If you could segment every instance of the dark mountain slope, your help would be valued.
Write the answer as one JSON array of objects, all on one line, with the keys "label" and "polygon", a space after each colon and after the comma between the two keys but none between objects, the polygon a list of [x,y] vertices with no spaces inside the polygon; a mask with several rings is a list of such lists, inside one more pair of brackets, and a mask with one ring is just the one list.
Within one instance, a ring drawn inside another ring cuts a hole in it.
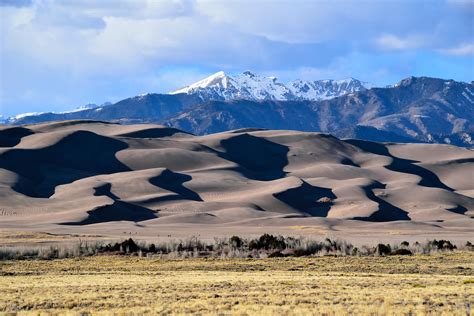
[{"label": "dark mountain slope", "polygon": [[375,128],[380,131],[370,130],[373,135],[367,139],[386,141],[449,142],[468,146],[472,145],[471,135],[474,128],[474,85],[454,81],[422,77],[418,78],[411,77],[402,81],[398,85],[387,88],[375,88],[350,94],[329,100],[314,102],[281,102],[271,101],[253,102],[249,101],[211,102],[195,106],[167,120],[167,124],[198,134],[202,134],[246,127],[259,127],[273,129],[296,129],[304,131],[318,131],[331,133],[343,137],[348,133],[364,139],[369,130],[363,130],[356,126],[366,126]]},{"label": "dark mountain slope", "polygon": [[167,94],[148,94],[125,99],[116,103],[91,109],[80,111],[64,113],[45,113],[38,115],[26,116],[14,121],[14,124],[28,124],[52,121],[84,119],[91,119],[109,121],[136,122],[141,122],[158,121],[182,111],[188,107],[202,101],[195,96],[182,94],[169,95]]},{"label": "dark mountain slope", "polygon": [[363,90],[327,100],[319,101],[281,101],[267,100],[263,101],[237,100],[203,102],[199,95],[187,94],[149,94],[126,99],[113,104],[80,111],[65,113],[49,113],[20,117],[9,122],[15,124],[28,124],[49,121],[79,119],[89,119],[127,123],[162,123],[182,129],[195,134],[204,134],[242,128],[290,129],[331,133],[341,137],[352,137],[377,141],[420,142],[431,142],[446,143],[470,147],[474,145],[473,137],[474,125],[474,84],[426,77],[410,77],[391,87]]}]

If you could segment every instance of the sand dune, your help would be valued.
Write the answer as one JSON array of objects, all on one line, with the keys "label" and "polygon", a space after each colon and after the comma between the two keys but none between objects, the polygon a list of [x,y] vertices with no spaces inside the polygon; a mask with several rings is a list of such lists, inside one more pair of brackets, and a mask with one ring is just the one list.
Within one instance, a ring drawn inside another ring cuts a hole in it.
[{"label": "sand dune", "polygon": [[[132,230],[154,235],[158,232],[177,232],[192,235],[198,232],[229,234],[233,232],[252,234],[265,231],[284,232],[344,232],[359,233],[366,232],[417,234],[425,232],[432,234],[452,233],[468,235],[474,233],[474,151],[446,145],[408,144],[386,144],[355,140],[340,140],[330,135],[291,131],[271,131],[255,129],[238,130],[198,137],[167,127],[155,125],[123,125],[91,121],[66,121],[18,127],[0,127],[0,229],[91,232],[109,234]],[[307,227],[299,231],[294,227]]]}]

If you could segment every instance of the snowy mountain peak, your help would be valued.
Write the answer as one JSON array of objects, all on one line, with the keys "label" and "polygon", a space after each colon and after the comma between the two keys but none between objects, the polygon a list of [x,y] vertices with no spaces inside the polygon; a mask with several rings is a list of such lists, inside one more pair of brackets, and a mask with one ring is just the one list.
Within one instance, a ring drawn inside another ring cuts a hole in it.
[{"label": "snowy mountain peak", "polygon": [[203,89],[221,85],[221,86],[225,87],[226,85],[226,74],[222,71],[220,71],[208,77],[190,85],[172,92],[169,94],[188,93],[199,89]]},{"label": "snowy mountain peak", "polygon": [[208,77],[190,85],[169,93],[176,94],[180,93],[193,94],[198,96],[205,101],[212,100],[223,100],[244,99],[256,101],[261,100],[277,100],[288,101],[307,100],[314,101],[332,98],[370,88],[373,86],[353,78],[349,78],[340,80],[323,80],[313,81],[297,80],[284,84],[279,82],[277,78],[273,76],[265,77],[257,75],[249,71],[234,76],[226,75],[222,70]]}]

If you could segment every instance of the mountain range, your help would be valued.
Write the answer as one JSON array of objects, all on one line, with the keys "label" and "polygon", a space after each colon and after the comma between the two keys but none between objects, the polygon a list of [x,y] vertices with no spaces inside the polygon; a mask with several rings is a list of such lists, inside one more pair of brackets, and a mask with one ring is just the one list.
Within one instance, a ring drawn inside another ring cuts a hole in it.
[{"label": "mountain range", "polygon": [[297,80],[284,84],[279,82],[276,77],[262,77],[246,71],[239,75],[233,76],[226,75],[224,72],[220,71],[202,80],[170,93],[177,94],[181,93],[197,95],[204,101],[240,100],[241,99],[255,101],[268,100],[291,101],[300,101],[304,100],[315,101],[329,99],[350,93],[371,88],[371,84],[351,78],[340,80],[325,80],[311,81]]},{"label": "mountain range", "polygon": [[377,88],[356,79],[306,81],[298,80],[283,84],[273,77],[262,77],[247,71],[239,75],[231,76],[219,72],[205,79],[167,94],[146,94],[122,100],[116,103],[59,113],[42,113],[30,115],[21,115],[5,120],[9,124],[28,124],[59,120],[88,119],[120,122],[125,124],[138,123],[159,123],[174,127],[199,135],[244,128],[289,129],[330,133],[342,138],[355,138],[386,142],[422,142],[445,143],[472,148],[474,144],[474,82],[469,83],[426,77],[409,77],[392,86]]}]

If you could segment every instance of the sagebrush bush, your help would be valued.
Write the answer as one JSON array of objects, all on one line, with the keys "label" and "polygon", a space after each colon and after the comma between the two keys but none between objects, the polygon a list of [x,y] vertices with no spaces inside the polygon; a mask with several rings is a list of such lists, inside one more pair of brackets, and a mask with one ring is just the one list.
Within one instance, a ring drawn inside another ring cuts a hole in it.
[{"label": "sagebrush bush", "polygon": [[249,244],[249,248],[250,250],[255,249],[260,250],[258,249],[263,249],[267,250],[272,249],[285,249],[286,245],[284,237],[280,236],[275,236],[268,234],[263,234],[259,239],[255,239],[250,241]]},{"label": "sagebrush bush", "polygon": [[[327,238],[321,241],[315,240],[305,237],[298,237],[264,234],[257,238],[247,239],[237,236],[233,236],[229,238],[215,238],[213,242],[205,242],[196,237],[192,237],[182,240],[172,240],[149,244],[143,241],[136,241],[131,238],[121,241],[105,244],[97,242],[84,242],[80,240],[76,243],[50,246],[24,247],[6,247],[0,248],[0,260],[31,259],[51,259],[100,255],[136,255],[141,257],[180,258],[214,257],[227,258],[266,258],[334,255],[339,256],[373,256],[425,254],[442,251],[457,251],[457,246],[446,240],[432,240],[422,244],[416,242],[411,245],[407,242],[403,242],[398,245],[380,244],[373,246],[366,246],[355,247],[351,244],[343,240],[334,240]],[[474,246],[467,241],[461,250],[474,251]]]},{"label": "sagebrush bush", "polygon": [[378,244],[376,248],[375,249],[375,253],[380,256],[382,256],[387,255],[391,253],[391,249],[390,245],[386,244],[388,245],[382,244]]}]

